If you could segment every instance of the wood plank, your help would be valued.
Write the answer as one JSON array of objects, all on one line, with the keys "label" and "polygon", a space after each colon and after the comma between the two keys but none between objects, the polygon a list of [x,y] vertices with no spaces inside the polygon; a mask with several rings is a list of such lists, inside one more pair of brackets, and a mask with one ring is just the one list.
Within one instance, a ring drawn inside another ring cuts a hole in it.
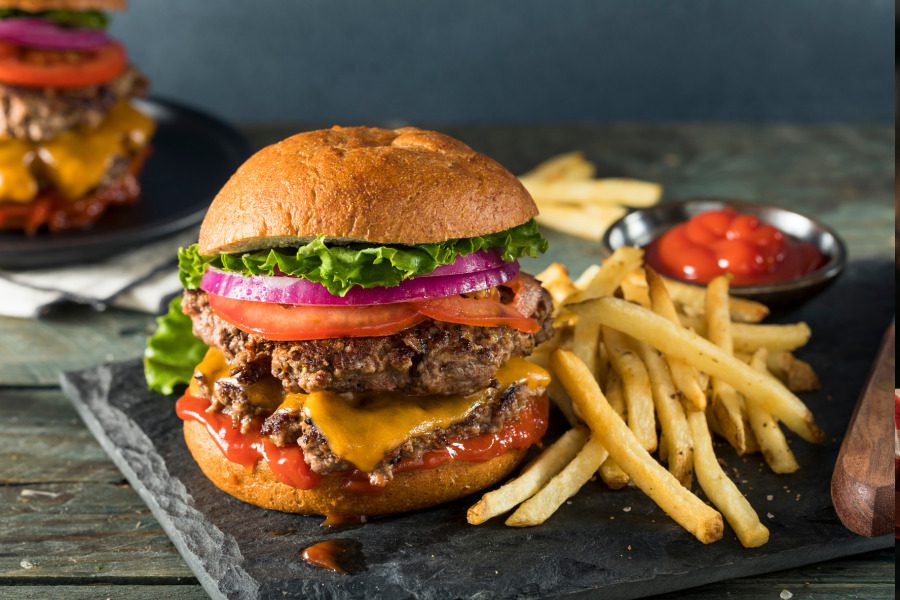
[{"label": "wood plank", "polygon": [[156,600],[163,598],[170,600],[204,600],[209,598],[199,585],[120,585],[99,584],[82,586],[72,585],[51,586],[39,585],[17,586],[0,586],[0,600],[88,600],[105,599]]},{"label": "wood plank", "polygon": [[94,483],[61,483],[0,486],[0,505],[2,512],[0,529],[0,579],[54,580],[69,581],[75,578],[101,581],[121,577],[164,578],[193,578],[192,574],[150,512],[128,484]]},{"label": "wood plank", "polygon": [[[59,390],[0,390],[0,485],[33,483],[74,482],[123,482],[124,478],[86,428],[71,405]],[[5,512],[0,507],[0,516]]]},{"label": "wood plank", "polygon": [[837,458],[831,483],[831,495],[836,512],[844,525],[857,534],[871,537],[887,534],[894,530],[895,486],[895,431],[886,425],[892,421],[895,368],[895,329],[892,323],[886,333],[872,371],[851,418]]},{"label": "wood plank", "polygon": [[97,312],[85,306],[60,306],[46,319],[32,320],[0,317],[0,385],[12,386],[57,385],[60,372],[88,367],[100,362],[140,356],[143,351],[146,335],[153,318],[149,315],[113,309],[103,312]]}]

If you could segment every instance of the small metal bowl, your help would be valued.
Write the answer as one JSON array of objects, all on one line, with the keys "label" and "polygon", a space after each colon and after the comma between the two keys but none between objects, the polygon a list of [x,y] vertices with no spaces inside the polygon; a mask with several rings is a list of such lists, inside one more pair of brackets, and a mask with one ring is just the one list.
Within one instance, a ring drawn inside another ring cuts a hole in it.
[{"label": "small metal bowl", "polygon": [[652,207],[631,212],[611,225],[603,237],[602,244],[607,256],[619,247],[629,245],[643,247],[675,225],[705,211],[732,208],[741,213],[753,215],[798,240],[813,243],[828,259],[825,265],[813,272],[789,281],[768,284],[733,286],[730,291],[734,295],[754,299],[770,305],[785,305],[799,303],[820,292],[835,280],[844,269],[847,259],[846,245],[832,229],[812,218],[780,207],[745,201],[710,198],[660,203]]}]

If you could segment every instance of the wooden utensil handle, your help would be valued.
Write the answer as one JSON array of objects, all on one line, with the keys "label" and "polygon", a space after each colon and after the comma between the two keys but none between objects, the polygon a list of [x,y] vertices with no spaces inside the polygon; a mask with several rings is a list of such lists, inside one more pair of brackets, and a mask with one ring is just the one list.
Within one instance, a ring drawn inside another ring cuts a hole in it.
[{"label": "wooden utensil handle", "polygon": [[895,458],[894,441],[895,431],[893,409],[895,366],[895,328],[893,322],[885,334],[876,362],[857,403],[838,455],[831,483],[831,496],[836,511],[842,523],[850,530],[861,535],[871,537],[890,533],[895,527],[894,515],[895,491],[894,470]]}]

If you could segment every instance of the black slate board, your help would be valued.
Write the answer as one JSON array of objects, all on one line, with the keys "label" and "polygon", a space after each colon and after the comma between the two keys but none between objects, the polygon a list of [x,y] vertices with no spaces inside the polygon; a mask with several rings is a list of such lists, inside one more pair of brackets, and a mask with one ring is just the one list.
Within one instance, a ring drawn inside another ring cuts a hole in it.
[{"label": "black slate board", "polygon": [[[859,537],[842,527],[831,505],[828,487],[840,439],[894,307],[893,263],[854,262],[836,285],[800,309],[778,318],[807,320],[815,331],[811,345],[801,354],[819,370],[826,391],[805,396],[829,438],[824,445],[812,446],[791,438],[802,470],[788,477],[771,474],[758,456],[738,458],[724,445],[717,452],[739,473],[737,481],[772,532],[770,543],[759,549],[743,549],[728,528],[724,540],[705,547],[677,526],[637,490],[607,491],[601,483],[591,483],[541,527],[526,529],[506,528],[499,519],[476,528],[465,524],[465,512],[472,499],[413,514],[373,520],[367,524],[333,530],[320,527],[321,519],[269,512],[242,503],[218,491],[201,474],[186,450],[170,399],[145,391],[139,362],[116,363],[62,376],[62,384],[84,421],[153,512],[212,598],[313,598],[338,597],[501,598],[596,594],[600,589],[604,598],[637,598],[731,578],[779,570],[893,545],[893,536],[871,539]],[[299,560],[300,550],[326,538],[350,538],[361,543],[368,569],[350,577],[312,568]]]}]

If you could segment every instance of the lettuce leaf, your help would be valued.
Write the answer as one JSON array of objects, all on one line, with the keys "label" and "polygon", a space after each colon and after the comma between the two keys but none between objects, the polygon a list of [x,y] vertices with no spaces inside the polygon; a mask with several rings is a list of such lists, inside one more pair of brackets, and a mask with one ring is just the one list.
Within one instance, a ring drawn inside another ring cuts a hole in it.
[{"label": "lettuce leaf", "polygon": [[0,9],[0,19],[11,18],[39,18],[50,21],[60,26],[94,29],[104,29],[108,26],[109,18],[104,12],[93,10],[83,11],[61,10],[52,10],[33,12],[12,8]]},{"label": "lettuce leaf", "polygon": [[176,387],[185,386],[190,383],[195,366],[201,361],[207,350],[207,346],[193,335],[190,318],[182,313],[180,303],[181,297],[177,296],[170,302],[167,314],[157,318],[157,329],[149,339],[144,354],[144,373],[149,388],[167,395],[174,393]]},{"label": "lettuce leaf", "polygon": [[429,273],[439,266],[452,263],[459,255],[467,255],[480,250],[495,249],[500,251],[504,261],[512,261],[524,256],[534,257],[547,250],[547,241],[541,234],[534,220],[511,229],[488,235],[413,246],[388,245],[378,246],[356,243],[341,245],[325,243],[325,237],[319,237],[296,249],[271,249],[239,254],[200,255],[196,244],[179,250],[179,265],[181,284],[190,290],[199,287],[204,271],[211,265],[223,270],[250,275],[273,275],[279,273],[298,277],[323,284],[332,295],[343,296],[355,285],[365,288],[396,286],[408,278]]}]

